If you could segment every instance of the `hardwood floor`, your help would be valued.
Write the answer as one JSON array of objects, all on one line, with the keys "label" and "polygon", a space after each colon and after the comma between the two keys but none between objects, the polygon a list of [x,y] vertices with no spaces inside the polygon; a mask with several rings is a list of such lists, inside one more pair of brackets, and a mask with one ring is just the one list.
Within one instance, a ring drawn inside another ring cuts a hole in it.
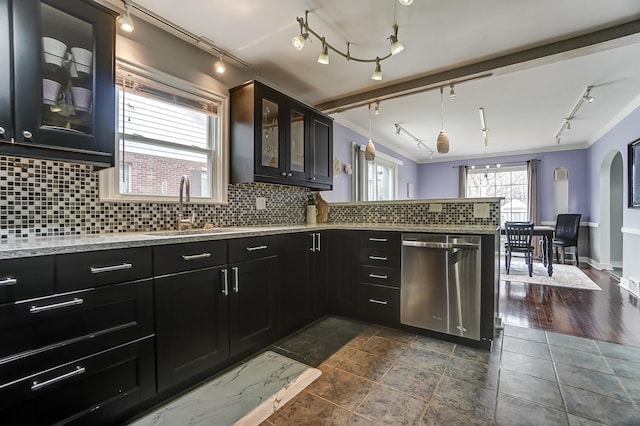
[{"label": "hardwood floor", "polygon": [[580,264],[582,271],[601,287],[603,291],[578,290],[552,286],[504,281],[500,282],[500,313],[504,323],[519,326],[550,331],[640,347],[640,305],[637,298],[627,291],[621,288],[608,271],[601,271]]}]

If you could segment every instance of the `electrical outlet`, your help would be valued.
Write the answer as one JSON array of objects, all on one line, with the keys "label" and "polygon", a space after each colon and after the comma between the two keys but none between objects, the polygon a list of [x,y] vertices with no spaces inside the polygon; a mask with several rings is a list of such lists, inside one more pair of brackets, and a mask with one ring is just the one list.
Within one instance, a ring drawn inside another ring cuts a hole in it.
[{"label": "electrical outlet", "polygon": [[428,204],[428,211],[431,212],[441,213],[443,210],[443,205],[438,203],[439,204]]},{"label": "electrical outlet", "polygon": [[473,205],[473,212],[474,218],[489,218],[490,216],[490,208],[488,203],[479,203]]},{"label": "electrical outlet", "polygon": [[256,209],[258,210],[262,210],[266,209],[266,198],[264,197],[256,197]]}]

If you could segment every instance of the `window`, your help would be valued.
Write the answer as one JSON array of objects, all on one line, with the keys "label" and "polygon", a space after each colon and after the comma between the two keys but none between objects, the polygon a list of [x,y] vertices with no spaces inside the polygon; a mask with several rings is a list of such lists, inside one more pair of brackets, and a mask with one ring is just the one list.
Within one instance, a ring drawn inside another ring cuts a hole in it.
[{"label": "window", "polygon": [[354,192],[354,201],[373,201],[396,200],[398,192],[398,167],[403,164],[402,161],[376,151],[376,156],[374,161],[367,161],[364,157],[364,147],[358,144],[354,144],[354,155],[355,173],[353,174]]},{"label": "window", "polygon": [[500,224],[509,221],[528,221],[529,216],[528,211],[528,175],[526,166],[513,166],[515,167],[478,168],[474,169],[470,168],[467,171],[467,177],[466,196],[470,198],[495,197],[504,197],[501,206],[501,213]]},{"label": "window", "polygon": [[168,201],[178,198],[180,178],[185,175],[191,179],[190,194],[198,202],[226,202],[226,145],[223,141],[226,103],[226,98],[197,87],[167,75],[130,66],[119,64],[116,76],[117,109],[116,132],[116,168],[105,171],[101,179],[100,199],[113,200]]}]

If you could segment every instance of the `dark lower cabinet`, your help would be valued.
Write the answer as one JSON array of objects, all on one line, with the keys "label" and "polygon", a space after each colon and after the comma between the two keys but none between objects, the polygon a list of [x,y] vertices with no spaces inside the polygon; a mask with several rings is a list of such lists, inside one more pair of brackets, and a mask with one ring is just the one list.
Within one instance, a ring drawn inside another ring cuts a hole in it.
[{"label": "dark lower cabinet", "polygon": [[254,350],[272,342],[278,334],[277,321],[277,287],[278,283],[277,256],[273,256],[249,261],[229,264],[229,343],[231,356]]},{"label": "dark lower cabinet", "polygon": [[360,231],[336,231],[331,235],[329,258],[329,263],[330,267],[329,276],[330,306],[337,313],[348,315],[356,315],[359,311],[359,274],[360,252]]},{"label": "dark lower cabinet", "polygon": [[214,267],[160,277],[155,279],[156,298],[155,303],[156,310],[157,370],[158,391],[163,391],[174,385],[208,372],[226,360],[229,356],[228,329],[228,298],[224,293],[225,289],[224,276],[227,272],[226,267]]},{"label": "dark lower cabinet", "polygon": [[309,322],[313,316],[313,294],[311,266],[312,258],[312,248],[315,241],[315,233],[306,233],[286,234],[279,236],[279,261],[281,279],[280,292],[280,328],[283,335],[292,332]]},{"label": "dark lower cabinet", "polygon": [[58,423],[85,424],[112,424],[128,409],[135,406],[154,395],[155,391],[155,361],[153,336],[149,337],[42,371],[0,387],[0,418],[3,424],[12,425],[37,425]]}]

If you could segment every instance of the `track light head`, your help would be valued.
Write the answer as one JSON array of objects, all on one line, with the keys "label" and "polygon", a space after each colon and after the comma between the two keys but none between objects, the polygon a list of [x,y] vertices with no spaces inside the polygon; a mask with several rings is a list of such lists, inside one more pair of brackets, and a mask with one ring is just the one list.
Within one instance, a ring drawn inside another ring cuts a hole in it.
[{"label": "track light head", "polygon": [[374,71],[371,77],[371,79],[377,81],[381,81],[383,78],[383,76],[381,71],[380,60],[378,56],[376,59],[376,66]]},{"label": "track light head", "polygon": [[566,121],[565,131],[571,131],[571,125],[569,120]]},{"label": "track light head", "polygon": [[124,1],[125,8],[125,12],[117,17],[116,22],[120,29],[125,32],[130,33],[134,30],[134,23],[130,15],[130,4],[126,1]]},{"label": "track light head", "polygon": [[374,108],[374,115],[379,115],[380,113],[380,102],[377,102]]},{"label": "track light head", "polygon": [[414,0],[398,0],[398,2],[402,5],[408,6],[412,4]]},{"label": "track light head", "polygon": [[394,23],[393,27],[394,33],[389,38],[391,45],[391,55],[395,55],[402,52],[404,49],[404,47],[402,43],[398,41],[397,32],[398,34],[398,25]]},{"label": "track light head", "polygon": [[317,62],[324,65],[328,65],[329,63],[328,47],[323,38],[323,44],[322,51],[317,60]]},{"label": "track light head", "polygon": [[293,36],[292,42],[293,46],[298,50],[302,50],[306,42],[306,40],[309,36],[309,34],[307,33],[302,33],[298,35],[294,37]]},{"label": "track light head", "polygon": [[396,135],[400,135],[401,131],[401,127],[396,122],[395,127],[395,133]]},{"label": "track light head", "polygon": [[215,72],[219,74],[223,74],[226,70],[226,67],[223,61],[223,53],[221,53],[219,59],[214,65]]},{"label": "track light head", "polygon": [[456,95],[456,94],[454,90],[454,84],[450,85],[449,99],[455,99]]}]

